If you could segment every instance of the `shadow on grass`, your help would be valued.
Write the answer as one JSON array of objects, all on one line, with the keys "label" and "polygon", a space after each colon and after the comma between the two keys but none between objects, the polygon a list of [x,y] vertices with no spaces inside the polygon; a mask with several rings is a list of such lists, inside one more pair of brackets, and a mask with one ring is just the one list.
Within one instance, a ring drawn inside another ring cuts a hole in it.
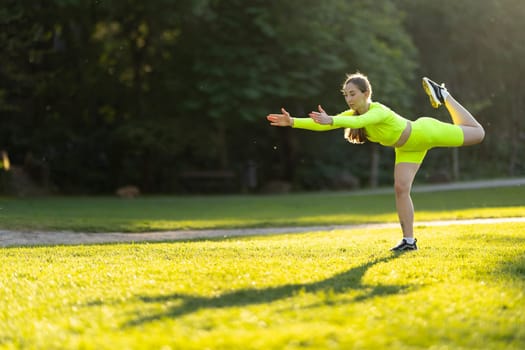
[{"label": "shadow on grass", "polygon": [[516,234],[505,235],[496,231],[496,233],[478,233],[464,234],[457,238],[466,242],[472,242],[473,247],[481,247],[485,246],[492,254],[497,254],[500,261],[493,268],[489,270],[484,265],[484,271],[491,271],[495,276],[507,275],[514,279],[519,279],[525,281],[525,248],[525,236]]},{"label": "shadow on grass", "polygon": [[[164,312],[145,316],[141,316],[125,324],[124,327],[131,327],[165,318],[177,318],[204,309],[216,309],[269,303],[294,296],[300,293],[314,293],[323,292],[327,295],[334,295],[352,291],[361,292],[349,302],[359,302],[374,297],[388,296],[405,291],[411,285],[368,285],[362,282],[362,278],[369,269],[377,264],[389,261],[401,255],[398,253],[375,259],[321,281],[308,283],[290,284],[260,289],[243,289],[215,296],[199,296],[176,293],[168,295],[150,296],[138,296],[142,301],[148,303],[161,303],[172,302],[176,305]],[[328,299],[325,304],[331,304]]]},{"label": "shadow on grass", "polygon": [[494,274],[498,276],[504,275],[509,276],[512,280],[517,281],[525,282],[525,253],[520,254],[522,255],[514,256],[510,257],[503,260],[500,264],[499,268],[494,271]]}]

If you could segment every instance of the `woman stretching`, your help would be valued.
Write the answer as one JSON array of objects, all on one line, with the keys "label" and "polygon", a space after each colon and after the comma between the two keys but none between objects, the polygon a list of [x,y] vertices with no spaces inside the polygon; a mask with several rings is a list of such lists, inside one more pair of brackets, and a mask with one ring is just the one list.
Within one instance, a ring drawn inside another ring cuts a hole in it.
[{"label": "woman stretching", "polygon": [[350,109],[334,116],[328,115],[319,104],[318,111],[314,111],[309,114],[310,118],[293,118],[283,107],[280,114],[271,114],[267,116],[272,126],[289,127],[319,131],[325,131],[345,127],[345,138],[352,143],[364,143],[366,139],[395,149],[394,183],[396,200],[396,206],[403,236],[400,242],[390,250],[396,251],[417,250],[417,246],[413,231],[414,209],[410,193],[415,176],[428,150],[435,147],[457,147],[478,144],[484,139],[485,133],[483,128],[466,108],[455,100],[443,85],[439,85],[428,78],[423,78],[422,84],[434,108],[444,105],[450,114],[453,124],[445,123],[433,118],[424,117],[413,121],[407,120],[379,102],[372,102],[372,87],[367,77],[359,73],[348,76],[343,85],[342,92]]}]

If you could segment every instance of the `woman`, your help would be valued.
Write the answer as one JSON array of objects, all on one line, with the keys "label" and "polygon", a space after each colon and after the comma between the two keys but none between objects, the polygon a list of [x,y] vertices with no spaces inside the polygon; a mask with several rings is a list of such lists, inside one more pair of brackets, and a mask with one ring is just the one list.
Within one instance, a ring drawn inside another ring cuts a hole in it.
[{"label": "woman", "polygon": [[453,124],[442,122],[436,119],[424,117],[413,121],[407,120],[380,103],[371,101],[372,87],[365,75],[358,73],[348,76],[343,85],[342,92],[350,109],[335,116],[328,115],[319,104],[318,111],[314,111],[309,114],[310,118],[293,118],[283,107],[280,114],[271,114],[267,116],[272,126],[286,126],[317,131],[323,131],[346,127],[345,138],[352,143],[362,143],[367,140],[395,148],[395,157],[394,182],[397,211],[403,234],[402,239],[391,251],[418,250],[413,230],[414,209],[410,193],[415,176],[428,150],[435,147],[456,147],[477,144],[483,141],[485,134],[484,129],[470,113],[450,95],[444,85],[440,85],[427,78],[423,78],[423,87],[435,109],[444,104],[450,114]]}]

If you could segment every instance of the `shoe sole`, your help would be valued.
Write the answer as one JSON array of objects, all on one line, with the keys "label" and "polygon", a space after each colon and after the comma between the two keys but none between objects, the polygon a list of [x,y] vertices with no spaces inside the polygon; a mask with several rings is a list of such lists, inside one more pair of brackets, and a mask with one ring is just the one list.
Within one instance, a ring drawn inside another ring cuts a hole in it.
[{"label": "shoe sole", "polygon": [[435,93],[428,78],[423,78],[422,83],[424,89],[426,93],[429,97],[431,105],[435,108],[438,108],[441,104],[441,103]]},{"label": "shoe sole", "polygon": [[405,249],[401,249],[393,250],[395,249],[390,249],[390,251],[395,252],[401,252],[412,251],[416,251],[419,249],[417,248],[409,248]]}]

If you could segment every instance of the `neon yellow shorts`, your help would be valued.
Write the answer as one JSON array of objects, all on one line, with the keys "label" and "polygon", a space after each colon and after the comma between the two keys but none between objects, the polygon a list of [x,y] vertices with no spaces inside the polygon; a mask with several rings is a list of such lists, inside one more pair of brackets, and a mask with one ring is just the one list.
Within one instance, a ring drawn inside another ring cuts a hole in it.
[{"label": "neon yellow shorts", "polygon": [[456,125],[442,122],[434,118],[422,117],[413,122],[411,134],[405,144],[399,148],[395,148],[396,157],[395,164],[403,162],[421,164],[428,150],[437,147],[458,147],[464,144],[464,135],[462,129]]}]

